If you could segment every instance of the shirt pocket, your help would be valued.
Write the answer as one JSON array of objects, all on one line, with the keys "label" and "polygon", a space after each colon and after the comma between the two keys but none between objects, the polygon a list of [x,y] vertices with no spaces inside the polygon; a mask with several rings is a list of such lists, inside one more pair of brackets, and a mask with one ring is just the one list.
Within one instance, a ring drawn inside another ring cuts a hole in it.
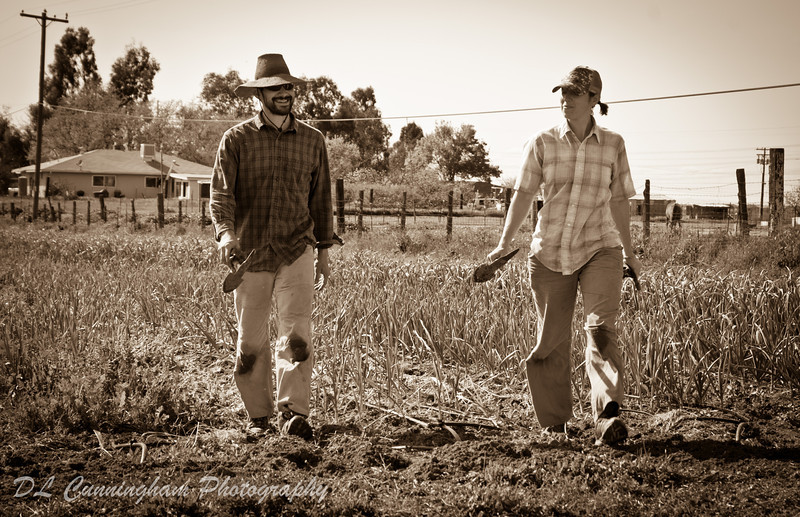
[{"label": "shirt pocket", "polygon": [[287,157],[282,166],[283,170],[280,176],[280,184],[288,191],[294,193],[299,196],[309,196],[312,175],[315,165],[311,159],[307,156],[302,156],[302,153],[290,153]]},{"label": "shirt pocket", "polygon": [[264,146],[254,145],[249,145],[245,142],[240,149],[240,155],[239,168],[237,182],[237,190],[243,197],[254,196],[268,188],[271,183],[272,170],[270,166],[271,160],[271,151]]}]

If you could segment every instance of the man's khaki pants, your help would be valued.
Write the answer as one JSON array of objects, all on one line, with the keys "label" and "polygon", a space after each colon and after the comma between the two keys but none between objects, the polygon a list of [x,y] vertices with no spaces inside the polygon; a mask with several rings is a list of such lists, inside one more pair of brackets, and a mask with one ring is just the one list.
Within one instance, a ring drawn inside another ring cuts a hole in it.
[{"label": "man's khaki pants", "polygon": [[[291,410],[305,416],[309,415],[310,386],[313,361],[313,350],[311,340],[311,321],[314,287],[314,262],[313,247],[308,247],[301,257],[291,264],[282,264],[276,272],[246,272],[240,285],[233,294],[238,324],[237,352],[234,378],[250,418],[269,417],[274,413],[272,367],[269,338],[269,326],[272,302],[274,295],[277,310],[278,336],[275,347],[277,390],[277,403],[279,411]],[[294,362],[292,352],[287,343],[289,336],[303,340],[307,346],[308,358],[299,362]]]},{"label": "man's khaki pants", "polygon": [[624,364],[619,350],[615,325],[619,308],[622,283],[622,251],[618,248],[607,248],[599,251],[579,270],[569,276],[547,269],[535,256],[529,259],[530,276],[538,319],[537,342],[526,360],[527,377],[537,419],[543,428],[565,423],[572,417],[571,362],[572,322],[579,285],[584,305],[587,344],[585,355],[586,370],[590,381],[592,413],[595,420],[609,402],[616,401],[621,407],[624,395],[623,384]]}]

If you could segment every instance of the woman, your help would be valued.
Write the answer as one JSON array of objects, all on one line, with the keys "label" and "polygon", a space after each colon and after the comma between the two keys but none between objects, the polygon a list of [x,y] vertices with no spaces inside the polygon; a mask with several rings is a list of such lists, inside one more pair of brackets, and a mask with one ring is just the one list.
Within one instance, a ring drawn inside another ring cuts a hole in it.
[{"label": "woman", "polygon": [[525,145],[522,165],[499,245],[488,255],[491,261],[511,251],[512,241],[541,188],[544,202],[533,237],[529,259],[529,269],[538,322],[537,341],[526,360],[527,377],[538,422],[547,433],[566,433],[566,422],[573,416],[570,376],[571,325],[579,285],[586,315],[585,328],[587,337],[586,368],[591,384],[591,400],[596,439],[600,443],[615,443],[627,438],[627,427],[618,415],[623,398],[623,361],[618,347],[615,326],[618,313],[624,260],[638,277],[642,266],[632,249],[628,198],[635,194],[623,139],[620,135],[596,125],[593,112],[598,104],[602,115],[607,114],[608,106],[600,101],[602,84],[598,71],[580,65],[572,70],[552,91],[561,90],[561,107],[565,122],[537,134]]}]

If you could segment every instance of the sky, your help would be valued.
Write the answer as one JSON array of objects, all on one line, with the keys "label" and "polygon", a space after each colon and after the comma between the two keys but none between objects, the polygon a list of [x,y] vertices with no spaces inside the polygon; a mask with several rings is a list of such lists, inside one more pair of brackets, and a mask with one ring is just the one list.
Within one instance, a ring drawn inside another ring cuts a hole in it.
[{"label": "sky", "polygon": [[86,27],[94,39],[99,74],[107,84],[112,63],[124,54],[127,45],[144,45],[161,65],[150,100],[196,101],[204,75],[235,70],[245,79],[252,79],[259,54],[281,52],[294,76],[329,76],[346,96],[358,88],[373,86],[380,109],[396,140],[403,126],[413,121],[428,134],[440,123],[474,125],[477,138],[485,142],[492,162],[509,182],[518,173],[523,145],[535,133],[563,122],[553,86],[577,64],[597,69],[603,80],[602,100],[610,105],[609,116],[597,116],[598,123],[624,136],[636,190],[641,194],[648,179],[652,194],[688,203],[737,203],[736,169],[745,168],[748,203],[760,203],[762,166],[757,163],[758,148],[785,148],[785,191],[800,187],[800,86],[662,100],[619,103],[614,102],[800,84],[800,33],[796,26],[800,13],[798,0],[630,0],[546,2],[535,0],[403,0],[389,3],[376,0],[247,1],[205,2],[178,0],[3,0],[0,9],[0,106],[19,126],[27,121],[27,105],[37,102],[41,28],[35,19],[20,16],[20,12],[68,18],[69,23],[50,23],[46,33],[46,65],[67,27]]}]

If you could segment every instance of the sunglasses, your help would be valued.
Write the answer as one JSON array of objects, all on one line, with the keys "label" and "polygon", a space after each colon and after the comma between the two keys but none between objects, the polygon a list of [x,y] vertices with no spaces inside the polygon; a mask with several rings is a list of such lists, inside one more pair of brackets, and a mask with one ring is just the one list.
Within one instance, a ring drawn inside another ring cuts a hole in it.
[{"label": "sunglasses", "polygon": [[270,86],[264,87],[268,90],[273,92],[277,92],[283,89],[283,90],[287,90],[289,91],[293,90],[294,86],[292,83],[288,83],[284,84],[275,86]]}]

